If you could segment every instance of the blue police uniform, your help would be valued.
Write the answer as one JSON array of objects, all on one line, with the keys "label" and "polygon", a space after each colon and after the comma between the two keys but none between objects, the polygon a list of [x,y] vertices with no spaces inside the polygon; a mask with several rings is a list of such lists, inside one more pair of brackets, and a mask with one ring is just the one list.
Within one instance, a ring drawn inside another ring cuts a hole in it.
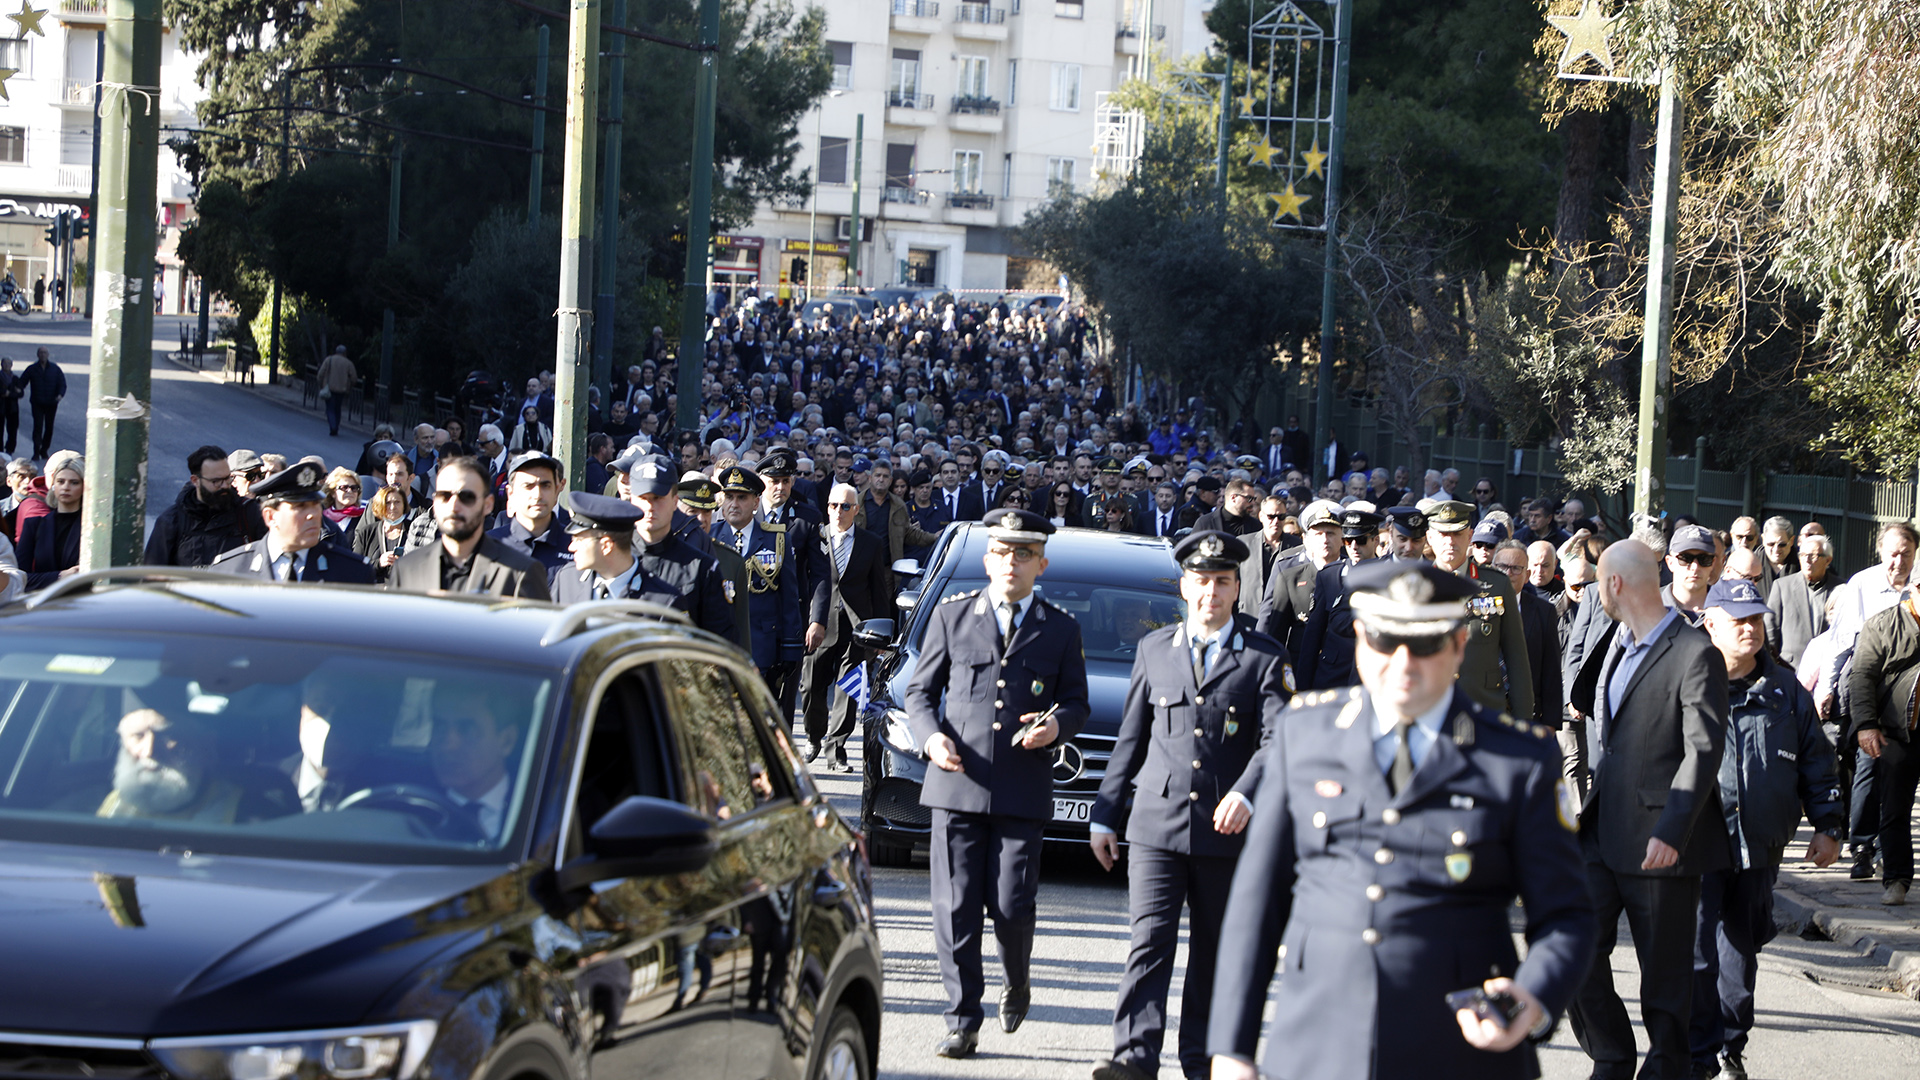
[{"label": "blue police uniform", "polygon": [[[267,581],[327,582],[346,584],[374,584],[372,567],[337,538],[337,534],[322,524],[318,541],[313,547],[294,554],[291,564],[275,565],[280,559],[270,550],[268,537],[225,552],[214,559],[208,568],[231,574]],[[301,461],[250,486],[249,491],[265,506],[280,503],[322,503],[325,497],[321,487],[326,474],[325,467],[313,461]]]},{"label": "blue police uniform", "polygon": [[1347,598],[1346,577],[1358,564],[1341,557],[1316,573],[1309,615],[1299,634],[1295,654],[1299,667],[1298,676],[1301,689],[1321,689],[1346,687],[1357,682],[1354,666],[1355,643],[1352,611]]}]

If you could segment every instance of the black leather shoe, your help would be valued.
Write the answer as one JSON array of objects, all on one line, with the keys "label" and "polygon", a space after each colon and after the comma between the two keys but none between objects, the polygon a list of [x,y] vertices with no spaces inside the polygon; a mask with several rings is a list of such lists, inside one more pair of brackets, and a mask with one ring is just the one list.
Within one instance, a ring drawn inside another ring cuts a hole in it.
[{"label": "black leather shoe", "polygon": [[1133,1065],[1110,1059],[1101,1059],[1092,1070],[1093,1080],[1154,1080],[1149,1074]]},{"label": "black leather shoe", "polygon": [[1731,1080],[1748,1080],[1748,1074],[1744,1066],[1742,1055],[1736,1052],[1725,1052],[1721,1060],[1721,1076]]},{"label": "black leather shoe", "polygon": [[978,1036],[975,1031],[948,1031],[936,1044],[934,1051],[937,1056],[948,1058],[964,1058],[972,1055],[977,1047]]},{"label": "black leather shoe", "polygon": [[810,741],[805,752],[805,762],[811,764],[817,760],[820,756],[822,751],[822,747],[820,743]]},{"label": "black leather shoe", "polygon": [[1010,1034],[1017,1031],[1026,1017],[1030,1006],[1030,988],[1024,985],[1018,986],[1009,985],[1003,988],[999,1001],[999,1020],[1003,1031]]}]

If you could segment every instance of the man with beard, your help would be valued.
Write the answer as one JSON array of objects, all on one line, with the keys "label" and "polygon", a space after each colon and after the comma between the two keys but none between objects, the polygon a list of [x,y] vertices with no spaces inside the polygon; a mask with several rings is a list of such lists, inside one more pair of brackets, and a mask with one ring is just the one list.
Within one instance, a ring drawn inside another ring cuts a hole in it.
[{"label": "man with beard", "polygon": [[314,461],[303,461],[253,485],[250,493],[258,500],[267,534],[260,540],[237,547],[215,558],[209,568],[243,577],[280,582],[325,582],[372,585],[375,579],[370,565],[323,525],[325,467]]},{"label": "man with beard", "polygon": [[254,539],[241,510],[226,452],[215,445],[202,446],[188,456],[190,478],[173,505],[160,513],[149,537],[143,557],[145,566],[208,566],[220,555]]},{"label": "man with beard", "polygon": [[472,458],[453,458],[441,465],[434,478],[434,517],[441,541],[406,552],[394,565],[388,587],[404,591],[427,592],[438,591],[520,597],[544,601],[550,599],[545,568],[528,556],[518,553],[483,532],[484,524],[494,505],[483,467]]},{"label": "man with beard", "polygon": [[[181,820],[217,824],[257,821],[297,811],[289,790],[272,788],[256,793],[212,773],[217,757],[215,739],[199,722],[190,718],[175,722],[153,708],[140,708],[125,715],[116,727],[121,747],[113,769],[113,788],[96,811],[97,817]],[[276,797],[287,801],[287,805],[277,805]]]}]

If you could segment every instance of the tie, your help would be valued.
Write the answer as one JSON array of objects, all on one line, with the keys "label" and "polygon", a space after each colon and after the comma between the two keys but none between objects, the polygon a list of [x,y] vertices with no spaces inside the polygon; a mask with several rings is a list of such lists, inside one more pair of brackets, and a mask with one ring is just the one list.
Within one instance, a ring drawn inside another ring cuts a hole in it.
[{"label": "tie", "polygon": [[1003,655],[1009,647],[1016,627],[1016,620],[1017,610],[1014,604],[1010,602],[1004,602],[999,605],[999,610],[1004,614],[1006,626],[1002,643]]},{"label": "tie", "polygon": [[1396,725],[1397,744],[1394,758],[1388,776],[1390,790],[1397,796],[1410,785],[1415,769],[1410,746],[1410,731],[1414,722],[1410,720],[1403,720]]},{"label": "tie", "polygon": [[957,519],[957,503],[958,491],[948,493],[948,503],[949,517]]},{"label": "tie", "polygon": [[285,582],[297,581],[297,556],[291,553],[280,556],[285,562],[284,568],[277,576],[278,580]]},{"label": "tie", "polygon": [[749,536],[749,529],[742,529],[737,533],[735,543],[736,551],[744,557],[746,553]]},{"label": "tie", "polygon": [[1196,687],[1204,685],[1207,668],[1206,657],[1207,659],[1208,642],[1203,639],[1196,638],[1191,641],[1192,656],[1191,657]]},{"label": "tie", "polygon": [[841,533],[834,540],[834,563],[836,580],[845,574],[850,556],[850,533]]},{"label": "tie", "polygon": [[608,583],[603,579],[597,579],[594,589],[595,598],[601,600],[605,600],[610,598],[610,589]]}]

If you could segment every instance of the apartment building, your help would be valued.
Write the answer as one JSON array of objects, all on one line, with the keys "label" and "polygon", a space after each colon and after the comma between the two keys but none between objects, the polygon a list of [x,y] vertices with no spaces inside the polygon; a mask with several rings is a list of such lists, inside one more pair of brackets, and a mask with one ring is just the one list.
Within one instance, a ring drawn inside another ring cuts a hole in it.
[{"label": "apartment building", "polygon": [[[802,123],[799,163],[817,181],[812,199],[799,207],[761,206],[748,230],[718,238],[715,275],[721,283],[771,290],[805,281],[812,289],[902,284],[988,291],[1054,287],[1016,248],[1011,234],[1031,209],[1059,192],[1084,188],[1092,179],[1096,99],[1137,73],[1149,34],[1156,60],[1204,51],[1210,43],[1197,14],[1213,5],[1207,0],[822,0],[834,65],[833,90]],[[852,225],[855,169],[859,178],[858,240]],[[854,243],[859,243],[858,278],[848,269]]]},{"label": "apartment building", "polygon": [[[65,211],[92,215],[93,114],[99,45],[106,23],[106,0],[34,0],[27,10],[45,9],[37,19],[38,35],[29,29],[37,20],[0,17],[0,68],[13,71],[5,80],[6,100],[0,100],[0,257],[15,279],[30,290],[37,278],[54,272],[54,255],[44,235],[54,216]],[[157,186],[163,299],[166,311],[180,311],[186,283],[173,251],[180,227],[192,215],[193,190],[188,175],[165,144],[169,128],[190,128],[203,93],[193,80],[198,57],[183,51],[177,33],[164,32],[160,88],[151,105],[159,110],[162,146]],[[112,91],[103,106],[146,108],[146,96]],[[78,261],[84,262],[85,241],[80,242]],[[0,15],[17,13],[10,4]],[[85,290],[75,288],[76,304]]]}]

